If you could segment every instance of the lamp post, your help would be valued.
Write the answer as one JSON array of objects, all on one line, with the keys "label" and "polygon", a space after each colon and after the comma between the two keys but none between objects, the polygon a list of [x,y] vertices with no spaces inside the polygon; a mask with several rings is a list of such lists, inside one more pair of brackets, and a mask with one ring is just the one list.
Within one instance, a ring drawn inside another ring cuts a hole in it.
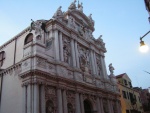
[{"label": "lamp post", "polygon": [[142,39],[148,34],[150,33],[150,31],[149,31],[141,37],[140,38],[140,48],[139,48],[141,52],[146,53],[149,49],[149,48],[144,42]]}]

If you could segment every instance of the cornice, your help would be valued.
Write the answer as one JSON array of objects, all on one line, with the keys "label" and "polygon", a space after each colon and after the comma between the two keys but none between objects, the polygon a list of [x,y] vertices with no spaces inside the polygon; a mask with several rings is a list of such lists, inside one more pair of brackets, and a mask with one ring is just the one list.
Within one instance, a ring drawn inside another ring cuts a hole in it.
[{"label": "cornice", "polygon": [[5,47],[12,42],[17,39],[21,37],[19,36],[21,36],[25,33],[29,31],[30,27],[28,27],[26,28],[15,36],[11,39],[5,43],[1,46],[0,45],[0,49],[4,48]]}]

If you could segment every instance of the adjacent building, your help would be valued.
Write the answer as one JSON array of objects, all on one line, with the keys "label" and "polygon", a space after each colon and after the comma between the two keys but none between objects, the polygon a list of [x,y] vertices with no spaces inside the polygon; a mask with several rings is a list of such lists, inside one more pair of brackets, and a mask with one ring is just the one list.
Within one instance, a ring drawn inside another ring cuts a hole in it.
[{"label": "adjacent building", "polygon": [[142,105],[141,101],[140,94],[137,90],[133,89],[132,84],[132,82],[129,77],[126,73],[122,73],[124,74],[117,75],[116,77],[118,81],[118,85],[121,97],[120,100],[121,98],[121,105],[122,113],[143,113]]},{"label": "adjacent building", "polygon": [[107,74],[105,62],[105,55],[106,51],[105,44],[100,36],[99,38],[95,39],[92,34],[94,30],[94,21],[91,14],[87,17],[83,12],[83,8],[82,4],[76,5],[76,1],[71,3],[66,12],[62,12],[61,5],[57,10],[54,15],[50,20],[42,20],[32,21],[31,25],[4,44],[0,48],[0,113],[121,113],[120,107],[119,91],[118,93],[117,83],[113,74],[111,67],[110,66],[111,75]]},{"label": "adjacent building", "polygon": [[138,87],[134,87],[134,89],[140,93],[141,102],[142,104],[144,113],[150,113],[150,94],[149,89],[143,89]]}]

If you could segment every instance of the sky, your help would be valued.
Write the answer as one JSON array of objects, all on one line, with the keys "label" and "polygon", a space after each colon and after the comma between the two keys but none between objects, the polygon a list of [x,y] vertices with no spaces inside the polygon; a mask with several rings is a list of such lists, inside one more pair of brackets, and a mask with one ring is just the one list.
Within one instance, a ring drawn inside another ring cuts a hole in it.
[{"label": "sky", "polygon": [[[95,22],[95,30],[93,33],[94,37],[97,38],[101,35],[106,47],[107,51],[105,54],[105,58],[107,73],[110,74],[108,66],[111,62],[115,69],[113,74],[117,75],[125,73],[129,76],[132,82],[133,87],[139,87],[146,88],[150,87],[150,74],[143,71],[150,71],[150,52],[142,54],[144,53],[139,52],[140,41],[140,37],[150,30],[150,25],[148,19],[148,13],[145,7],[144,0],[80,0],[83,4],[83,12],[88,16],[92,13],[92,17]],[[43,19],[47,20],[51,19],[53,15],[56,11],[59,6],[62,6],[62,11],[67,11],[70,4],[73,0],[0,0],[0,46],[6,42],[30,25],[31,19],[36,20]],[[143,39],[145,43],[150,46],[150,33]]]}]

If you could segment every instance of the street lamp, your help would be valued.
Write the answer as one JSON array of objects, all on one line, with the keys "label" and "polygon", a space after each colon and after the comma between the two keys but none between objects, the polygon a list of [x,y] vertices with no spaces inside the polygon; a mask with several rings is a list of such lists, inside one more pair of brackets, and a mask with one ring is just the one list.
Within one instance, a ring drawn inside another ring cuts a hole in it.
[{"label": "street lamp", "polygon": [[140,38],[140,48],[139,48],[141,52],[146,53],[149,49],[149,48],[144,42],[142,39],[148,34],[150,33],[150,32],[149,30],[146,34],[141,37]]}]

